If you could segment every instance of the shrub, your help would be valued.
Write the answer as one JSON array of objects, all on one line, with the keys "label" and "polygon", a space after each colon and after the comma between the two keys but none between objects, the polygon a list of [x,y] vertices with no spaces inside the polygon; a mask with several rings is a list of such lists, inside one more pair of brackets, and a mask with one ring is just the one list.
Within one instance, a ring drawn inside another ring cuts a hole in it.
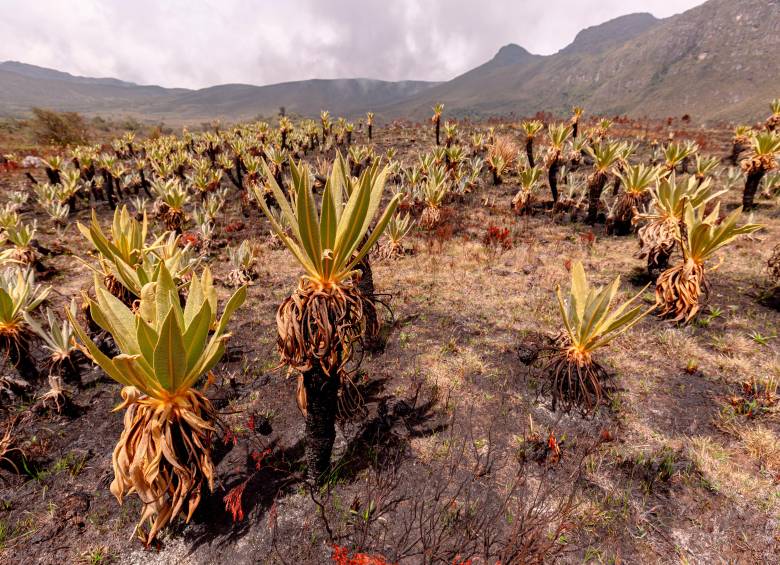
[{"label": "shrub", "polygon": [[82,116],[75,112],[60,112],[39,108],[32,108],[33,116],[31,124],[34,137],[37,143],[49,145],[69,145],[84,144],[88,142],[88,135],[87,126]]}]

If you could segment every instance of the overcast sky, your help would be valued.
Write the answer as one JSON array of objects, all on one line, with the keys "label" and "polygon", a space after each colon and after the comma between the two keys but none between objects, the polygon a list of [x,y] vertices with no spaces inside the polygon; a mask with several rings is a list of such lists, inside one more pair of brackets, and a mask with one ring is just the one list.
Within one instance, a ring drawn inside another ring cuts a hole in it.
[{"label": "overcast sky", "polygon": [[628,13],[645,11],[664,18],[704,2],[701,0],[107,0],[0,0],[0,60],[16,60],[87,76],[111,76],[135,82],[194,88],[229,82],[263,84],[311,78],[364,77],[392,80],[405,79],[446,80],[487,60],[504,44],[516,43],[537,54],[552,54],[571,42],[579,30]]}]

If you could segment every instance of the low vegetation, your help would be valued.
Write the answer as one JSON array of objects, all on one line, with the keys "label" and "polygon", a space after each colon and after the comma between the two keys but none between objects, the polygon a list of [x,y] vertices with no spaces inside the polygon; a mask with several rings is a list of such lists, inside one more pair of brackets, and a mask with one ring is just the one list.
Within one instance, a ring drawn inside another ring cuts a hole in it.
[{"label": "low vegetation", "polygon": [[484,123],[452,119],[438,103],[429,123],[385,122],[370,112],[352,122],[323,110],[317,121],[289,115],[246,124],[209,124],[176,133],[135,128],[90,145],[93,125],[73,116],[36,112],[39,158],[4,147],[0,173],[0,345],[7,359],[0,381],[0,481],[11,486],[0,495],[0,555],[10,562],[134,562],[409,563],[508,563],[736,560],[771,562],[777,548],[770,526],[780,518],[777,502],[778,308],[780,301],[776,166],[779,149],[776,101],[758,127],[698,126],[689,119],[657,121],[593,116],[576,106],[570,116]]}]

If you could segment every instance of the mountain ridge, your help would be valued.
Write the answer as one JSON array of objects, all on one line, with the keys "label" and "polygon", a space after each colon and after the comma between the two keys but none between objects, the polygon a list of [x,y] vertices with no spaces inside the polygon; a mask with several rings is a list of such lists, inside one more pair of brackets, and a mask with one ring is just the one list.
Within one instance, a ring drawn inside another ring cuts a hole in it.
[{"label": "mountain ridge", "polygon": [[[84,84],[98,84],[107,86],[138,87],[151,87],[163,89],[166,88],[155,85],[142,85],[132,82],[110,77],[88,77],[76,75],[66,72],[12,60],[0,62],[0,71],[5,71],[10,72],[31,78],[53,80],[60,80],[68,82]],[[182,91],[189,89],[180,88],[168,89]]]},{"label": "mountain ridge", "polygon": [[611,46],[625,42],[633,38],[663,21],[648,13],[633,13],[611,19],[598,25],[585,28],[578,33],[570,44],[561,49],[558,53],[597,53]]}]

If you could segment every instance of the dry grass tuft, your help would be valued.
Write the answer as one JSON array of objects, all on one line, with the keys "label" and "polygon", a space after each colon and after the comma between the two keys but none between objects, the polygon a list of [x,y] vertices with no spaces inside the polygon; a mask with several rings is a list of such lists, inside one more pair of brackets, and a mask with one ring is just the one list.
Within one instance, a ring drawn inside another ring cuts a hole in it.
[{"label": "dry grass tuft", "polygon": [[495,141],[488,146],[488,160],[494,160],[500,157],[503,161],[507,168],[511,168],[516,162],[519,152],[519,147],[512,137],[505,135],[500,135],[495,138]]},{"label": "dry grass tuft", "polygon": [[772,430],[762,425],[755,428],[744,428],[741,430],[740,437],[746,451],[751,457],[758,461],[762,469],[779,478],[780,468],[780,442],[778,437]]}]

